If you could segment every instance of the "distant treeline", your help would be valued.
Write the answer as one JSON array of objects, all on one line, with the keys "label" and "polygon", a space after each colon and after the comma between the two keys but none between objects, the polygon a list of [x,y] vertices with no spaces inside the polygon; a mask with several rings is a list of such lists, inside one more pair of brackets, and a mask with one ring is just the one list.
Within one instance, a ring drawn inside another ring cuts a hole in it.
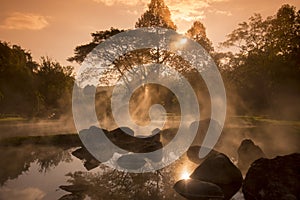
[{"label": "distant treeline", "polygon": [[[194,22],[191,28],[186,32],[186,36],[198,42],[212,56],[220,70],[225,84],[228,100],[228,110],[230,114],[247,115],[270,115],[280,118],[300,119],[300,11],[289,5],[283,5],[274,16],[263,19],[260,14],[255,14],[246,22],[239,23],[238,28],[227,35],[227,40],[220,46],[231,51],[225,52],[219,52],[214,49],[211,42],[207,37],[205,26],[199,21]],[[0,113],[13,113],[34,116],[42,116],[49,115],[53,112],[60,113],[70,110],[71,90],[74,80],[71,67],[64,67],[48,58],[42,58],[41,62],[37,63],[33,61],[30,53],[17,46],[11,46],[2,42],[0,46]],[[102,84],[110,82],[110,77],[119,78],[131,67],[147,63],[156,63],[171,65],[178,71],[186,76],[192,85],[198,86],[197,96],[202,97],[199,91],[205,87],[198,75],[194,75],[187,62],[175,55],[161,51],[157,48],[131,52],[115,61],[114,66],[110,66],[102,73],[106,74],[100,80]],[[176,26],[171,19],[171,13],[162,0],[152,0],[147,10],[138,20],[134,28],[147,27],[161,27],[176,30]],[[80,64],[92,49],[110,37],[124,31],[116,28],[112,28],[108,30],[99,31],[91,34],[93,38],[90,43],[77,46],[74,51],[74,56],[67,60],[74,61]],[[208,104],[206,100],[198,101],[204,105]],[[105,116],[105,109],[100,111]]]},{"label": "distant treeline", "polygon": [[11,115],[15,115],[27,117],[48,117],[61,114],[70,110],[71,94],[71,90],[74,80],[72,67],[65,67],[47,57],[42,57],[40,64],[32,60],[31,53],[26,51],[19,46],[15,45],[10,45],[4,42],[0,42],[0,115],[4,116]]}]

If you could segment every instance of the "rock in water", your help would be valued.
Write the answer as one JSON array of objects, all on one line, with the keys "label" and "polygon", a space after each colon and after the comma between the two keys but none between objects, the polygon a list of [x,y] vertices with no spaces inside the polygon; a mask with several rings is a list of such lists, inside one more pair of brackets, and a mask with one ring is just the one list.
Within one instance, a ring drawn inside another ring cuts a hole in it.
[{"label": "rock in water", "polygon": [[300,153],[295,153],[285,156],[279,156],[273,159],[269,159],[263,158],[257,160],[252,164],[247,173],[244,182],[242,191],[246,200],[269,200],[278,199],[293,200],[300,199]]},{"label": "rock in water", "polygon": [[191,178],[216,184],[217,185],[221,188],[224,194],[224,199],[226,200],[231,198],[240,188],[243,180],[242,175],[240,171],[230,160],[227,156],[221,153],[220,153],[213,156],[209,156],[201,165],[197,167],[191,175]]},{"label": "rock in water", "polygon": [[72,152],[72,155],[83,161],[84,161],[84,165],[87,170],[90,171],[90,170],[95,168],[99,166],[100,164],[100,162],[92,156],[89,152],[85,147],[80,147],[82,148],[79,148]]},{"label": "rock in water", "polygon": [[254,142],[250,139],[246,139],[242,141],[241,144],[238,149],[238,167],[243,171],[247,171],[252,162],[260,158],[265,157],[265,155],[260,147],[254,144]]},{"label": "rock in water", "polygon": [[187,179],[189,180],[181,180],[176,183],[175,182],[174,188],[176,192],[177,192],[184,197],[191,200],[206,200],[211,199],[218,200],[222,200],[224,199],[224,195],[220,187],[215,184],[203,181],[191,179]]},{"label": "rock in water", "polygon": [[127,154],[129,155],[124,155],[120,157],[117,161],[117,162],[122,168],[127,169],[135,170],[139,169],[145,165],[146,161],[141,156],[134,154]]},{"label": "rock in water", "polygon": [[[215,156],[215,155],[219,154],[219,152],[213,149],[209,149],[205,147],[197,146],[192,146],[188,149],[187,154],[187,156],[189,159],[191,161],[197,164],[198,164],[202,163],[205,159],[211,156]],[[200,148],[205,148],[209,150],[210,150],[210,151],[207,156],[206,156],[203,158],[199,158],[199,154]]]}]

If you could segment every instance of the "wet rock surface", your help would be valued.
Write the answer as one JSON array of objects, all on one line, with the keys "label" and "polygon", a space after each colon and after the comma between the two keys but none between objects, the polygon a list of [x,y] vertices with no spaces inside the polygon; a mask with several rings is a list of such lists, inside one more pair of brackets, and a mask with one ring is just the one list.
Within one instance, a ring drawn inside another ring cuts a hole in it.
[{"label": "wet rock surface", "polygon": [[[190,176],[191,179],[187,180],[180,180],[175,184],[174,189],[180,194],[185,197],[189,199],[220,199],[229,200],[235,194],[236,194],[242,185],[243,180],[242,175],[240,171],[230,160],[225,154],[216,151],[212,151],[206,158],[194,171]],[[193,150],[197,150],[201,147],[194,147]],[[222,193],[221,197],[221,193],[216,189],[219,188]],[[212,195],[213,193],[215,196],[211,196],[210,198],[208,194]],[[201,194],[203,196],[200,198]]]},{"label": "wet rock surface", "polygon": [[174,186],[175,191],[177,192],[184,197],[191,200],[206,200],[211,199],[218,200],[222,200],[224,199],[224,195],[221,188],[215,184],[203,181],[191,179],[187,179],[189,180],[181,180],[177,182]]},{"label": "wet rock surface", "polygon": [[221,153],[220,153],[213,156],[208,157],[201,165],[197,167],[191,175],[190,177],[193,179],[200,180],[216,184],[217,185],[221,188],[224,194],[224,199],[229,199],[240,189],[243,180],[242,175],[240,171],[230,160],[225,154]]},{"label": "wet rock surface", "polygon": [[243,185],[243,189],[244,196],[246,200],[267,200],[280,199],[291,200],[300,199],[300,154],[298,153],[288,155],[284,156],[277,156],[276,158],[270,159],[262,158],[257,160],[252,164],[247,173]]},{"label": "wet rock surface", "polygon": [[238,167],[243,171],[247,171],[251,164],[252,163],[257,159],[265,157],[265,155],[261,148],[257,145],[250,139],[246,139],[242,141],[237,151],[238,153]]}]

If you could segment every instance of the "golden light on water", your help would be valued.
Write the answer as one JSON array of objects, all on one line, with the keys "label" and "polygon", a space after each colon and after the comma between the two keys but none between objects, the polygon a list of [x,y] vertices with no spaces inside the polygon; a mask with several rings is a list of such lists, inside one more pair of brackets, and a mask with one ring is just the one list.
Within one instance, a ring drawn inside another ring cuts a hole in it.
[{"label": "golden light on water", "polygon": [[190,175],[187,171],[183,171],[180,178],[186,180],[191,178],[189,177]]}]

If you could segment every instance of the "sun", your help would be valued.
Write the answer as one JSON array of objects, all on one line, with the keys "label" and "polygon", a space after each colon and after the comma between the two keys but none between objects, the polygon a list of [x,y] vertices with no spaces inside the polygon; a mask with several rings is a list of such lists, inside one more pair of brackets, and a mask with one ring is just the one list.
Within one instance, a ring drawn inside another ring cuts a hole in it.
[{"label": "sun", "polygon": [[187,43],[187,38],[182,38],[179,40],[179,44],[183,45]]},{"label": "sun", "polygon": [[188,172],[186,171],[184,171],[181,175],[181,179],[188,180],[186,179],[190,179],[190,176]]}]

